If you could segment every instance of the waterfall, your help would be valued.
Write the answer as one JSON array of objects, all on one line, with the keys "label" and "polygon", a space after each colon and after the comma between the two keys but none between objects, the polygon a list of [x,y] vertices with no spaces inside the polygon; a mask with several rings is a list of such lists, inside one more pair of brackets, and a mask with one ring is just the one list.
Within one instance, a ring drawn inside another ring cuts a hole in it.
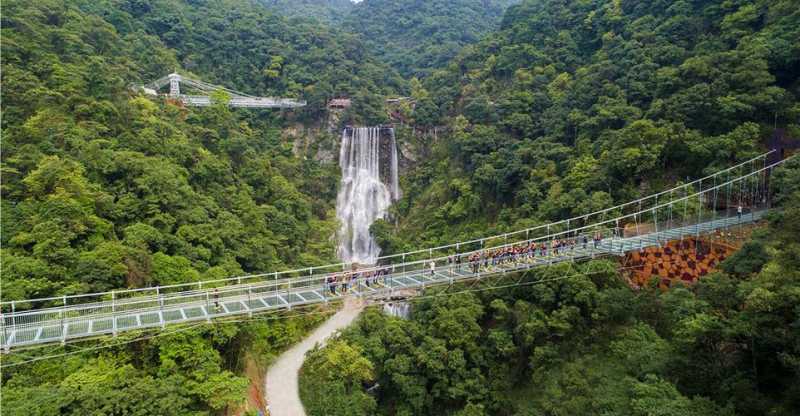
[{"label": "waterfall", "polygon": [[[397,174],[398,157],[393,129],[377,127],[358,127],[343,130],[340,153],[340,164],[342,175],[341,184],[337,199],[337,217],[340,221],[338,254],[342,261],[363,264],[375,264],[380,253],[380,249],[369,232],[369,228],[375,220],[385,217],[391,203],[400,196]],[[388,187],[381,178],[381,130],[391,132],[388,136],[390,149]]]}]

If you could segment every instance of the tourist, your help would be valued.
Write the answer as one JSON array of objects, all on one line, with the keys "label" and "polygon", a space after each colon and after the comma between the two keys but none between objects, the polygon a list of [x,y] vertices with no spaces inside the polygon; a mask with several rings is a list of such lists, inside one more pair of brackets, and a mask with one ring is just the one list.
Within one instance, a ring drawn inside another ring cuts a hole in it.
[{"label": "tourist", "polygon": [[435,261],[431,260],[429,264],[430,268],[430,275],[433,276],[434,276],[435,272],[435,268],[436,266]]},{"label": "tourist", "polygon": [[215,288],[213,292],[213,295],[215,312],[219,313],[221,309],[221,306],[219,300],[219,292],[217,288]]},{"label": "tourist", "polygon": [[738,220],[741,221],[743,210],[743,208],[741,204],[740,203],[737,207],[737,212]]},{"label": "tourist", "polygon": [[325,287],[326,291],[330,292],[331,295],[335,295],[335,284],[336,280],[334,274],[330,274],[325,277]]},{"label": "tourist", "polygon": [[461,255],[456,255],[455,261],[456,271],[459,272],[461,271],[461,266],[462,260]]}]

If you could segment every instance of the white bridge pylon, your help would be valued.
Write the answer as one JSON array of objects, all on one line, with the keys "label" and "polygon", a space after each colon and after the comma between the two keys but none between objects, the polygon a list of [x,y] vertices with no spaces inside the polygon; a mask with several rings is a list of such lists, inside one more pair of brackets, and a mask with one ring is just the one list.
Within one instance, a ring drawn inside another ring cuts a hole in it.
[{"label": "white bridge pylon", "polygon": [[[769,152],[697,180],[636,200],[581,216],[497,235],[380,257],[377,264],[359,268],[357,278],[352,264],[341,263],[192,283],[33,299],[23,299],[0,302],[0,346],[4,351],[29,345],[68,341],[149,328],[163,328],[168,325],[276,310],[284,310],[303,305],[326,303],[347,296],[374,298],[390,296],[397,291],[479,280],[490,276],[523,271],[565,262],[574,262],[605,256],[620,256],[627,252],[683,239],[698,239],[701,235],[758,221],[772,209],[771,172],[789,158],[768,165]],[[484,256],[488,251],[511,247],[530,247],[533,243],[541,249],[496,265]],[[556,249],[555,242],[571,241],[567,248]],[[350,288],[345,293],[341,288],[346,282]]]},{"label": "white bridge pylon", "polygon": [[[169,84],[169,93],[163,96],[182,101],[186,106],[209,106],[214,102],[210,95],[218,90],[225,93],[230,97],[227,104],[231,107],[248,108],[298,108],[307,105],[306,101],[287,98],[265,97],[259,97],[250,95],[224,87],[215,85],[176,73],[172,73],[145,85],[135,87],[134,89],[152,96],[159,96],[159,90]],[[201,94],[185,94],[181,92],[181,85],[197,91]]]}]

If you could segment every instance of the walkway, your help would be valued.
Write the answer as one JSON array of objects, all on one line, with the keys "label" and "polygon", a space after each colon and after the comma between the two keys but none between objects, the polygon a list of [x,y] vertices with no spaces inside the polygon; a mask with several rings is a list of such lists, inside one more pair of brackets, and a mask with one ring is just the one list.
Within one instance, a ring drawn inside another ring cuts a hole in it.
[{"label": "walkway", "polygon": [[[368,266],[341,263],[224,279],[155,287],[118,290],[106,292],[0,302],[0,345],[4,353],[15,347],[90,338],[149,328],[164,328],[168,325],[290,309],[304,305],[325,303],[345,297],[372,298],[390,296],[399,290],[416,290],[435,285],[478,279],[498,274],[605,256],[620,256],[629,251],[660,245],[672,240],[699,238],[702,234],[757,221],[771,209],[770,173],[789,158],[768,166],[766,159],[770,152],[711,175],[643,198],[581,216],[497,235],[380,257],[378,265]],[[575,240],[582,243],[586,238],[591,243],[572,245],[570,250],[550,251],[527,261],[484,268],[473,274],[465,261],[475,254],[486,254],[486,250],[507,247],[524,247],[531,243],[550,246],[556,241]],[[334,292],[329,284],[330,279],[349,280],[351,269],[358,267],[360,276],[343,296],[341,282]],[[366,282],[365,275],[373,276],[378,270],[381,277]],[[459,257],[464,264],[459,267],[448,260]],[[600,238],[596,245],[592,240],[596,235]]]},{"label": "walkway", "polygon": [[[10,347],[68,340],[131,330],[165,326],[169,324],[205,320],[272,310],[289,309],[299,306],[352,297],[369,298],[391,295],[398,290],[423,288],[439,284],[452,284],[458,281],[484,278],[489,276],[570,261],[577,261],[609,255],[622,255],[626,252],[646,247],[657,246],[676,239],[691,238],[717,230],[758,221],[768,210],[762,210],[742,215],[741,220],[735,216],[720,218],[684,226],[674,226],[625,239],[613,230],[604,229],[604,237],[596,247],[591,242],[585,247],[579,245],[574,250],[548,251],[547,256],[538,256],[532,261],[482,269],[478,274],[471,273],[467,262],[460,269],[449,263],[446,256],[391,265],[392,272],[372,285],[365,285],[362,278],[343,296],[340,286],[335,294],[330,293],[325,282],[329,274],[314,275],[309,277],[176,293],[154,297],[143,297],[21,312],[6,317],[3,329],[0,333],[0,343],[6,350]],[[501,247],[541,240],[537,239],[497,246]],[[431,274],[428,264],[435,261],[435,273]],[[474,251],[460,253],[465,260]]]},{"label": "walkway", "polygon": [[299,372],[305,358],[305,354],[317,344],[324,345],[326,340],[337,331],[346,327],[354,321],[364,308],[364,302],[354,298],[345,298],[343,308],[315,330],[305,339],[281,355],[275,363],[269,368],[266,378],[266,398],[270,416],[304,416],[305,412],[299,396]]}]

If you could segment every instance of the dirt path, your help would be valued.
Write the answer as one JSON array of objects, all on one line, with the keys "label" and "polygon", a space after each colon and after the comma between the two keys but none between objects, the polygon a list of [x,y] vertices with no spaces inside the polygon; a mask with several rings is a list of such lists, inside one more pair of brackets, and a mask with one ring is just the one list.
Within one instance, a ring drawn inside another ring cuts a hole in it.
[{"label": "dirt path", "polygon": [[270,416],[304,416],[305,412],[300,400],[298,378],[300,369],[303,363],[306,352],[313,348],[318,343],[324,345],[325,341],[337,331],[349,325],[360,314],[364,307],[364,303],[356,299],[348,298],[345,302],[344,307],[311,333],[308,337],[285,352],[278,359],[268,370],[266,378],[266,398]]}]

